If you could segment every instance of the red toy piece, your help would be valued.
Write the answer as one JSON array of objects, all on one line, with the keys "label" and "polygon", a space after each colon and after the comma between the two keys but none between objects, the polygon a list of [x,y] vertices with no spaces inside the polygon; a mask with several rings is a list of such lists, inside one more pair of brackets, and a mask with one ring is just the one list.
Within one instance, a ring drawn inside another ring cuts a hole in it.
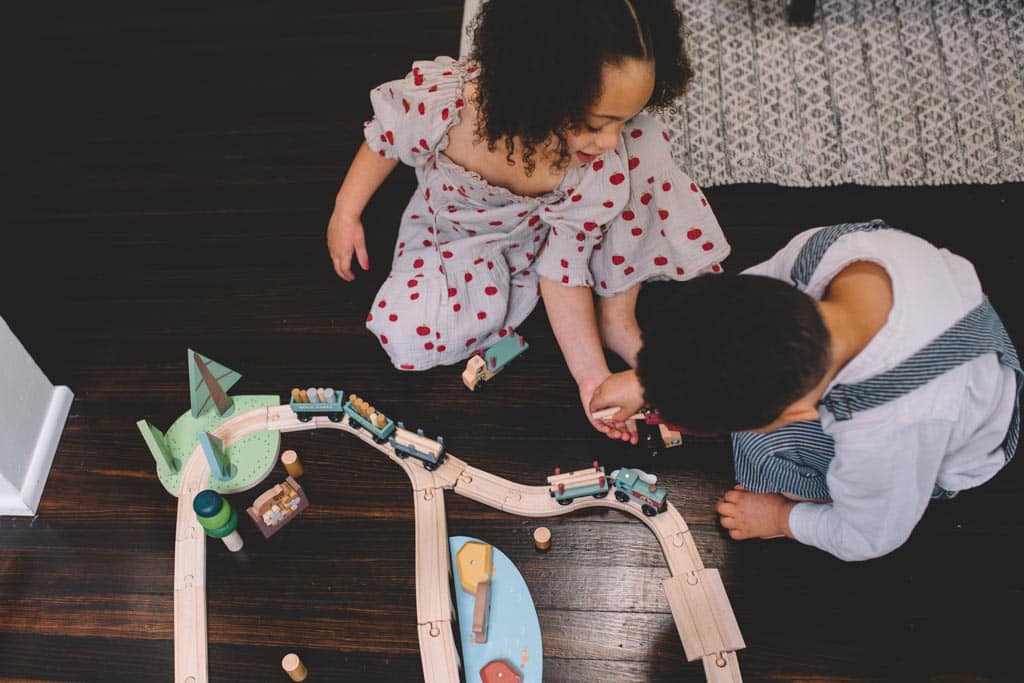
[{"label": "red toy piece", "polygon": [[504,660],[492,660],[483,667],[480,671],[480,675],[482,683],[522,683],[522,677],[513,667]]}]

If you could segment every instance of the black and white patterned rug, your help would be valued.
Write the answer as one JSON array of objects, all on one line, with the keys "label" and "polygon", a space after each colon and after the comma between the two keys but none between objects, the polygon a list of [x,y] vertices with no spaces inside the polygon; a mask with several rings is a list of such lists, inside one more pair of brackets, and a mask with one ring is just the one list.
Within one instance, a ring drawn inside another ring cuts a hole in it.
[{"label": "black and white patterned rug", "polygon": [[661,114],[671,134],[677,161],[703,185],[762,182],[793,186],[821,186],[848,183],[876,186],[993,183],[1024,180],[1024,0],[819,0],[814,25],[807,27],[790,26],[785,20],[782,0],[677,0],[686,24],[688,49],[698,77],[673,109]]},{"label": "black and white patterned rug", "polygon": [[[848,183],[875,186],[998,183],[1024,180],[1024,0],[818,0],[814,25],[806,27],[791,26],[784,17],[785,0],[676,0],[686,24],[688,50],[697,75],[686,95],[660,117],[669,128],[677,162],[698,182],[704,186],[756,182],[795,186],[823,186]],[[460,55],[468,52],[467,27],[483,0],[465,0]]]}]

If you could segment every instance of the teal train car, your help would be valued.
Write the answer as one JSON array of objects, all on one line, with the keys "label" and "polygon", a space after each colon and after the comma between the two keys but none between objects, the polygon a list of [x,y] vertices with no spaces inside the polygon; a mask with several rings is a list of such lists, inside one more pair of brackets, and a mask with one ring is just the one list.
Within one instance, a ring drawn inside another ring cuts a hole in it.
[{"label": "teal train car", "polygon": [[393,421],[377,411],[363,399],[354,394],[350,394],[342,409],[348,417],[348,425],[356,429],[366,429],[372,436],[375,442],[381,444],[386,443],[397,427]]},{"label": "teal train car", "polygon": [[567,505],[577,498],[589,496],[600,499],[606,496],[610,489],[609,479],[606,475],[603,467],[599,465],[598,461],[594,461],[592,467],[568,473],[562,474],[557,467],[555,473],[547,478],[549,485],[549,495],[562,505]]},{"label": "teal train car", "polygon": [[422,461],[424,468],[431,472],[444,462],[446,454],[443,436],[438,436],[436,440],[427,438],[424,434],[422,429],[418,429],[414,432],[407,430],[400,420],[397,427],[388,439],[398,456],[403,458],[408,456],[412,456]]},{"label": "teal train car", "polygon": [[[303,422],[310,422],[314,416],[324,416],[333,422],[341,422],[344,412],[342,403],[344,394],[341,389],[311,388],[305,391],[295,388],[292,392],[289,404],[297,419]],[[310,400],[310,396],[316,398],[316,400]],[[322,394],[323,400],[319,400]]]},{"label": "teal train car", "polygon": [[516,332],[511,332],[504,338],[484,351],[477,353],[470,357],[462,374],[462,379],[466,387],[474,392],[482,381],[487,381],[500,372],[513,360],[527,350],[529,346],[525,339]]},{"label": "teal train car", "polygon": [[640,505],[644,514],[649,517],[653,517],[667,509],[667,491],[657,486],[657,477],[638,469],[630,468],[622,468],[612,472],[610,477],[614,480],[615,496],[617,500],[624,503],[632,501]]}]

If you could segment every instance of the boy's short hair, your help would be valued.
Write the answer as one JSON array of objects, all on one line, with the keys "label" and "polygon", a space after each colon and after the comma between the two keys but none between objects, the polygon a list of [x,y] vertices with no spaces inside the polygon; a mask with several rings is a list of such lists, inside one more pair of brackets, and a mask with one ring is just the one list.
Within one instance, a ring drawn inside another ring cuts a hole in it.
[{"label": "boy's short hair", "polygon": [[547,143],[553,131],[558,142],[557,152],[563,164],[571,160],[566,141],[567,134],[585,125],[588,110],[599,97],[603,65],[620,63],[625,57],[655,60],[655,88],[647,107],[654,110],[666,108],[683,93],[693,74],[682,38],[682,17],[673,0],[485,0],[472,26],[473,42],[469,58],[480,65],[477,99],[481,127],[479,132],[493,151],[501,141],[510,161],[514,150],[508,146],[515,137],[523,147],[525,167],[531,174],[535,165],[534,153]]},{"label": "boy's short hair", "polygon": [[657,309],[657,316],[643,331],[636,372],[649,402],[666,420],[697,432],[722,433],[754,429],[770,424],[788,407],[807,394],[822,380],[830,363],[830,337],[813,299],[785,282],[761,275],[706,275],[678,286]]}]

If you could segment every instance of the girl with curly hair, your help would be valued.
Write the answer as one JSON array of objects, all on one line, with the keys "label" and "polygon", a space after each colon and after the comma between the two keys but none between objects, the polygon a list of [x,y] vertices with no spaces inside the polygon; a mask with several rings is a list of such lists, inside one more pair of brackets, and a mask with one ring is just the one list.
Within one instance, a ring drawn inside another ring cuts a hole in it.
[{"label": "girl with curly hair", "polygon": [[[328,250],[340,278],[354,280],[353,256],[364,271],[370,267],[360,215],[373,194],[400,161],[415,168],[419,186],[403,213],[390,273],[376,297],[366,322],[398,369],[415,370],[456,363],[508,335],[529,315],[542,295],[551,325],[586,408],[593,392],[609,375],[603,345],[634,367],[641,340],[634,309],[642,282],[658,279],[684,280],[719,269],[730,248],[703,194],[672,160],[667,134],[655,119],[640,112],[666,107],[683,92],[692,75],[681,37],[681,17],[672,0],[487,0],[476,17],[471,53],[463,61],[445,57],[415,62],[406,77],[380,85],[369,93],[375,116],[365,124],[365,138],[341,185],[327,231]],[[614,425],[591,421],[606,434]]]}]

